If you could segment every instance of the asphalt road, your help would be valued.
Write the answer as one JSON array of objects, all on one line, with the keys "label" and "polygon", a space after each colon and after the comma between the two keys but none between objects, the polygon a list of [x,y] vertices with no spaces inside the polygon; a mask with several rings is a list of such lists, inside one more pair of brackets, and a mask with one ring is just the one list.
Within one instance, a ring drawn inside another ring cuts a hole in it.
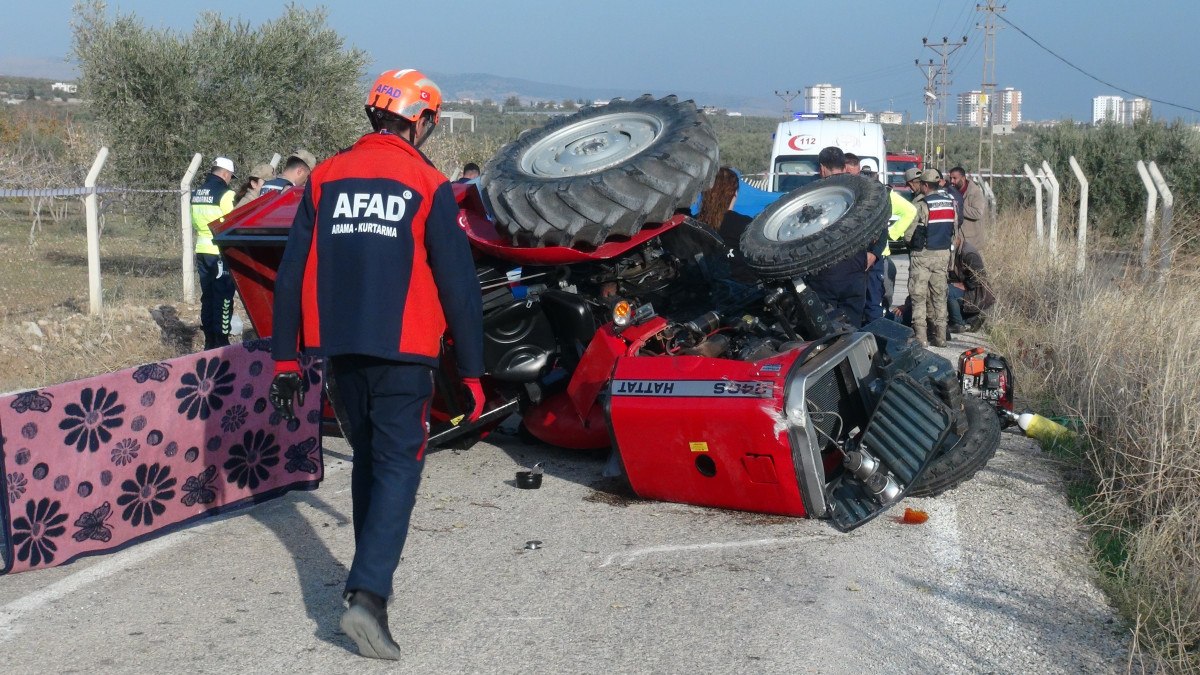
[{"label": "asphalt road", "polygon": [[[1059,475],[1045,456],[1024,438],[1006,432],[998,457],[973,481],[938,499],[906,500],[900,508],[847,535],[823,523],[638,500],[598,487],[604,457],[529,445],[505,432],[468,451],[431,454],[391,609],[393,631],[407,656],[399,664],[362,660],[339,629],[340,591],[352,553],[348,450],[340,439],[326,440],[326,481],[318,491],[293,494],[108,556],[0,579],[0,661],[9,673],[80,672],[540,672],[689,673],[1106,672],[1124,669],[1127,632],[1095,586]],[[540,490],[519,490],[512,484],[515,470],[543,461],[547,474]],[[931,514],[924,525],[902,525],[893,516],[907,504]],[[944,354],[951,357],[968,345],[958,340]],[[533,539],[544,543],[536,551],[524,548]]]}]

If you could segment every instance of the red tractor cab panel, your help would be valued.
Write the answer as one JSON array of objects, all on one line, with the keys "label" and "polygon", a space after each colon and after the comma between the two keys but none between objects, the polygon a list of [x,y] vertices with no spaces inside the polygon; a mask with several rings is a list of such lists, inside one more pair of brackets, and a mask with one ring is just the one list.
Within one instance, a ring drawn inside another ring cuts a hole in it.
[{"label": "red tractor cab panel", "polygon": [[806,516],[800,471],[794,460],[783,410],[785,379],[798,352],[794,350],[764,361],[746,362],[691,356],[630,356],[618,360],[609,391],[609,413],[614,439],[632,488],[642,498],[793,516]]}]

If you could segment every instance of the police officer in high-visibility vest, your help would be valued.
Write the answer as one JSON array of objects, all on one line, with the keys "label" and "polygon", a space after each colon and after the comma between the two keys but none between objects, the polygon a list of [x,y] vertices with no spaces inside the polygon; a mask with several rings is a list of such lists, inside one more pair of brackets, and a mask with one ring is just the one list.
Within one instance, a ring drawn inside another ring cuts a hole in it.
[{"label": "police officer in high-visibility vest", "polygon": [[235,192],[230,186],[235,170],[233,162],[225,157],[217,157],[202,185],[191,193],[191,215],[195,238],[195,259],[201,287],[201,324],[205,339],[204,349],[228,345],[232,319],[235,285],[213,241],[213,233],[209,225],[234,209]]},{"label": "police officer in high-visibility vest", "polygon": [[[948,271],[957,218],[957,212],[954,198],[939,186],[940,174],[936,169],[927,169],[920,174],[916,187],[919,193],[914,199],[917,210],[916,218],[904,235],[910,249],[909,292],[912,298],[912,327],[922,346],[946,347]],[[927,322],[933,323],[933,336],[927,336]]]}]

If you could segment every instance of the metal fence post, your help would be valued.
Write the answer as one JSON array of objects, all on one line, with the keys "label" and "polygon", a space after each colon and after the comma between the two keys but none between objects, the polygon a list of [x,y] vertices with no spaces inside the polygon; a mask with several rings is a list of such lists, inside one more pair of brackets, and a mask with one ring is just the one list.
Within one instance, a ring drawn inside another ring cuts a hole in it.
[{"label": "metal fence post", "polygon": [[1143,279],[1148,278],[1149,274],[1151,252],[1153,241],[1154,218],[1156,214],[1158,194],[1152,178],[1143,160],[1138,160],[1136,164],[1137,169],[1147,193],[1147,202],[1142,247],[1140,259],[1140,263],[1142,270]]},{"label": "metal fence post", "polygon": [[1073,155],[1069,157],[1069,164],[1080,185],[1080,196],[1079,219],[1077,238],[1076,270],[1079,275],[1084,272],[1086,264],[1086,251],[1088,228],[1089,183],[1075,157]]},{"label": "metal fence post", "polygon": [[1172,262],[1173,252],[1171,246],[1171,233],[1173,214],[1173,196],[1169,187],[1156,163],[1151,161],[1148,168],[1163,201],[1163,208],[1160,225],[1159,240],[1159,270],[1158,279],[1161,283],[1170,269]]},{"label": "metal fence post", "polygon": [[84,185],[88,192],[84,200],[85,205],[88,267],[89,291],[89,312],[93,315],[100,314],[102,303],[97,196],[95,190],[98,177],[109,153],[108,147],[101,147],[85,180]]},{"label": "metal fence post", "polygon": [[1043,205],[1043,186],[1041,181],[1028,164],[1024,164],[1024,170],[1026,175],[1034,186],[1035,190],[1036,220],[1036,234],[1039,245],[1043,245],[1045,236],[1044,234]]},{"label": "metal fence post", "polygon": [[180,183],[180,201],[182,248],[182,260],[184,301],[190,304],[194,302],[195,295],[194,266],[194,236],[191,217],[190,202],[191,183],[199,167],[202,157],[201,153],[196,153]]},{"label": "metal fence post", "polygon": [[1052,255],[1057,255],[1058,239],[1058,223],[1060,192],[1060,185],[1048,161],[1043,160],[1042,166],[1051,188],[1050,219],[1049,235],[1050,251]]}]

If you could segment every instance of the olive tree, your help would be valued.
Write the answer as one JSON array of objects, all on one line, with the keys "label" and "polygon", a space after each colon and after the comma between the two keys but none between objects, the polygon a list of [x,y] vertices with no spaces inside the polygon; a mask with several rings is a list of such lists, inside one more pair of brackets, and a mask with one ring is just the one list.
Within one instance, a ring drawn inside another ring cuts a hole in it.
[{"label": "olive tree", "polygon": [[326,25],[326,12],[288,5],[281,16],[256,27],[209,12],[199,15],[190,33],[147,27],[134,14],[109,14],[103,0],[77,1],[73,15],[73,55],[79,63],[81,90],[112,152],[108,174],[125,187],[167,188],[175,186],[193,154],[200,151],[207,161],[221,154],[233,158],[243,176],[252,165],[269,160],[272,154],[303,146],[320,158],[348,145],[367,128],[362,110],[365,52],[347,46],[341,36]]}]

